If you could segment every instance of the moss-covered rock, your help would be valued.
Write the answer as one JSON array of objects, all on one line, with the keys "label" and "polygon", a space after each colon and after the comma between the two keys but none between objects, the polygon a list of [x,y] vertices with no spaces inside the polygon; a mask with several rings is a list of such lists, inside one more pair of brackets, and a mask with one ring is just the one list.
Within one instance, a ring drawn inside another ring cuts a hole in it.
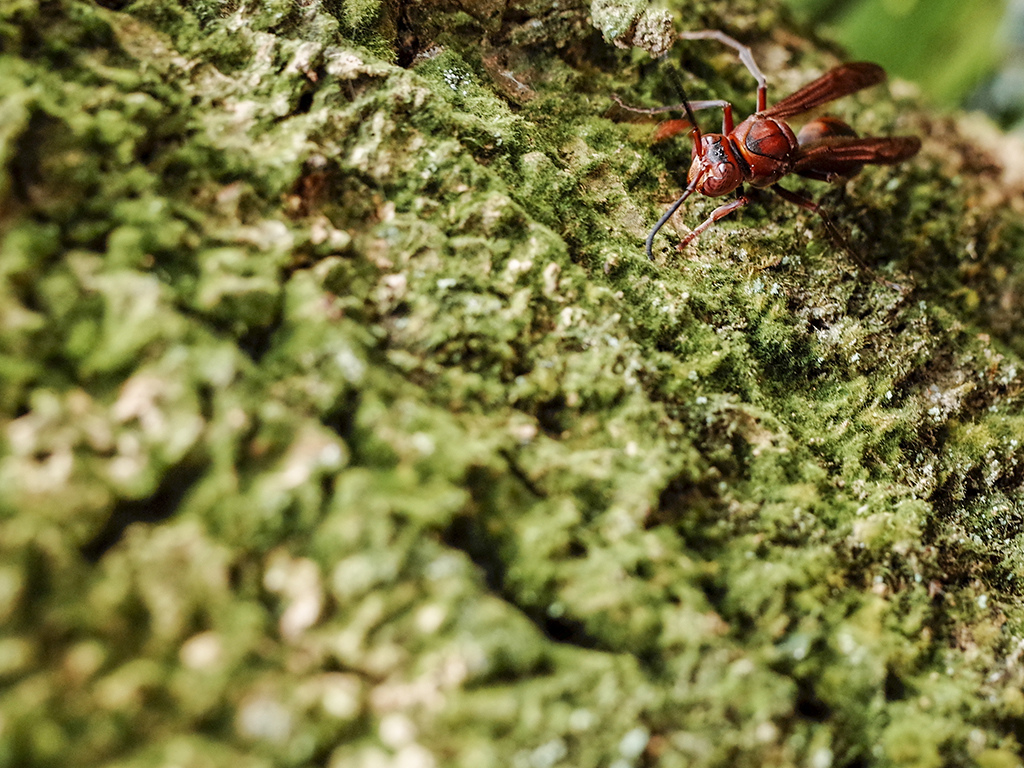
[{"label": "moss-covered rock", "polygon": [[696,198],[658,238],[655,264],[643,256],[644,234],[679,188],[690,153],[685,141],[658,146],[609,96],[647,104],[674,102],[672,68],[697,98],[724,97],[749,110],[753,87],[728,50],[693,41],[657,62],[675,28],[724,27],[753,44],[777,98],[836,62],[832,53],[801,41],[773,3],[601,2],[227,2],[12,0],[0,15],[0,766],[446,766],[1019,765],[1024,683],[1024,467],[1021,175],[990,149],[1007,140],[977,125],[969,142],[952,120],[919,111],[906,87],[874,90],[835,105],[864,133],[923,135],[923,154],[898,169],[868,169],[843,191],[803,190],[824,200],[846,247],[809,214],[768,199],[712,229],[682,255],[670,247],[716,203]]}]

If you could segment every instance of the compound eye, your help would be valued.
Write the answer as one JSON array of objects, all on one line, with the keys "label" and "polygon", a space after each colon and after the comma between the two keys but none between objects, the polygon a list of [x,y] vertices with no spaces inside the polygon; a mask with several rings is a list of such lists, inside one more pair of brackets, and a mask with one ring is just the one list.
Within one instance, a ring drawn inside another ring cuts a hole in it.
[{"label": "compound eye", "polygon": [[724,162],[720,162],[708,167],[705,175],[699,187],[702,194],[713,197],[725,195],[735,190],[742,181],[740,171],[735,165]]}]

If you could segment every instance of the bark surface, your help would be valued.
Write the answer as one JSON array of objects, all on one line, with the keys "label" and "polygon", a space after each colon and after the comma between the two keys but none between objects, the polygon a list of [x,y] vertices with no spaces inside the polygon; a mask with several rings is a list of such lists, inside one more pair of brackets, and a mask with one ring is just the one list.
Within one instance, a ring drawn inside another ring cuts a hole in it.
[{"label": "bark surface", "polygon": [[676,29],[722,28],[753,46],[775,102],[840,61],[768,1],[696,2],[477,0],[269,0],[265,2],[5,0],[0,22],[0,766],[655,766],[1018,766],[1024,718],[1024,471],[1022,146],[989,128],[924,111],[907,84],[883,85],[836,103],[833,111],[864,135],[919,134],[924,151],[900,168],[869,168],[843,188],[786,182],[824,204],[847,244],[840,249],[816,217],[770,196],[714,227],[682,255],[673,246],[718,203],[694,198],[659,235],[652,264],[642,250],[647,230],[682,187],[691,149],[685,138],[652,144],[652,128],[614,105],[675,103],[674,69],[694,99],[729,98],[742,116],[754,105],[754,83],[729,50],[706,41],[671,44]]}]

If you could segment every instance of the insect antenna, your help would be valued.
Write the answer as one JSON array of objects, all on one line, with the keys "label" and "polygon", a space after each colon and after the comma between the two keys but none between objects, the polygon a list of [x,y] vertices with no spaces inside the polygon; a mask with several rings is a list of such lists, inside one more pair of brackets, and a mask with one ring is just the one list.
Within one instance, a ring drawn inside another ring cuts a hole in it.
[{"label": "insect antenna", "polygon": [[[654,260],[652,249],[653,240],[657,233],[693,192],[699,179],[695,178],[688,185],[682,194],[669,208],[650,231],[646,241],[646,254],[650,260]],[[694,144],[694,153],[700,155],[702,148],[701,141],[702,133],[678,73],[673,69],[671,75],[675,86],[682,98],[682,105],[688,120],[692,126],[692,133]]]},{"label": "insect antenna", "polygon": [[694,138],[695,146],[700,147],[700,141],[702,134],[698,123],[682,82],[677,71],[674,69],[670,70],[671,78],[676,89],[682,98],[682,105],[688,120],[693,127],[692,133]]},{"label": "insect antenna", "polygon": [[652,243],[654,238],[660,229],[672,216],[692,193],[696,187],[698,179],[694,179],[687,187],[681,196],[675,201],[654,226],[647,237],[646,244],[646,253],[649,259],[653,261]]}]

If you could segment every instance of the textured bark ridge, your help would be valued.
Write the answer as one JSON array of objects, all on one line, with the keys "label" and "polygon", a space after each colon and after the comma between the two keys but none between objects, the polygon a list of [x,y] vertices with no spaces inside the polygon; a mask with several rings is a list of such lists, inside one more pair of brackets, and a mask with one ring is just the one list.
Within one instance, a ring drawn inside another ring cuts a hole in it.
[{"label": "textured bark ridge", "polygon": [[752,44],[777,100],[840,61],[767,1],[691,2],[481,0],[270,0],[266,2],[6,0],[0,21],[0,766],[713,766],[1017,766],[1024,717],[1024,570],[1022,152],[1009,138],[921,110],[907,85],[880,86],[837,103],[834,111],[864,134],[920,134],[925,150],[901,168],[870,168],[841,190],[801,181],[790,186],[823,202],[849,246],[839,249],[816,217],[770,197],[710,230],[683,255],[672,248],[716,203],[695,198],[658,237],[655,264],[643,257],[643,237],[685,179],[687,140],[651,144],[651,129],[613,105],[674,103],[673,68],[695,98],[730,98],[746,114],[754,85],[730,52],[705,41],[671,45],[673,30],[720,27]]}]

